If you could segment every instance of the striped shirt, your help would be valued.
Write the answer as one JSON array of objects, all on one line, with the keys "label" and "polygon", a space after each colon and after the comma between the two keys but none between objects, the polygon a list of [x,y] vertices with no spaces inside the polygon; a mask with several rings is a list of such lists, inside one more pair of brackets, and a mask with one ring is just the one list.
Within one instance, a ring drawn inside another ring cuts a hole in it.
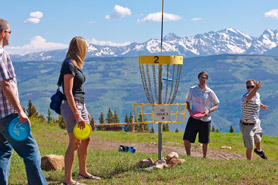
[{"label": "striped shirt", "polygon": [[242,120],[248,123],[256,123],[260,121],[259,116],[260,106],[261,102],[260,99],[260,94],[257,92],[255,96],[249,101],[246,101],[246,97],[249,95],[248,92],[244,94],[242,98],[242,115],[241,120]]},{"label": "striped shirt", "polygon": [[[19,100],[18,91],[16,77],[12,63],[12,62],[8,54],[4,49],[0,47],[0,82],[1,82],[5,80],[9,80],[10,83],[14,89],[14,92],[19,102]],[[1,83],[0,84],[0,118],[3,118],[13,113],[15,113],[17,112],[13,107],[8,101],[4,95],[2,88]]]}]

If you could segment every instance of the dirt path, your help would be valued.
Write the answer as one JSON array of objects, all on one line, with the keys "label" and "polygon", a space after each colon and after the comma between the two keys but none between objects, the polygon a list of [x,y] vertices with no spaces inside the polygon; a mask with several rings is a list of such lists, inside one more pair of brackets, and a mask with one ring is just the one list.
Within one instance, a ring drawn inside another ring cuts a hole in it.
[{"label": "dirt path", "polygon": [[[95,136],[92,136],[90,144],[90,149],[103,150],[112,150],[117,151],[120,144],[121,145],[133,147],[136,149],[136,152],[143,153],[156,153],[158,152],[158,148],[157,143],[134,143],[126,142],[114,141],[104,140],[99,137]],[[241,159],[245,159],[245,156],[240,154],[229,152],[227,152],[228,149],[217,150],[213,150],[209,149],[208,154],[208,158],[215,159],[224,159],[228,160]],[[165,153],[169,153],[173,151],[178,153],[180,155],[186,155],[184,147],[181,147],[179,143],[174,143],[168,142],[163,144],[162,152]],[[200,145],[193,145],[191,151],[191,155],[194,156],[198,157],[202,157],[202,146]]]}]

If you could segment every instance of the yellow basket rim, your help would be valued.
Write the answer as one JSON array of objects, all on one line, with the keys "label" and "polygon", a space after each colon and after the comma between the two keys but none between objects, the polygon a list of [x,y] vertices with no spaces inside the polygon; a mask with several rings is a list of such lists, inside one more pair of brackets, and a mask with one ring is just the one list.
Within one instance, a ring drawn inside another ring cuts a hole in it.
[{"label": "yellow basket rim", "polygon": [[157,55],[153,55],[149,56],[138,56],[139,64],[143,64],[160,65],[182,65],[183,63],[183,56],[170,56]]}]

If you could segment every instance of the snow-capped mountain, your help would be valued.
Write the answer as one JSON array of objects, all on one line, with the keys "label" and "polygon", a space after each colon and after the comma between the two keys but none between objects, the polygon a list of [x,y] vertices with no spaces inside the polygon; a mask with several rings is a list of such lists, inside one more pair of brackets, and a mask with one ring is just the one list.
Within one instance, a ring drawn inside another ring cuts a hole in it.
[{"label": "snow-capped mountain", "polygon": [[[215,32],[210,32],[202,34],[198,34],[193,37],[181,37],[171,33],[167,34],[163,39],[163,55],[181,55],[185,57],[204,56],[210,55],[231,54],[271,55],[278,56],[277,50],[278,46],[278,31],[269,29],[265,30],[259,38],[252,37],[238,30],[231,28],[226,29]],[[102,46],[90,44],[88,50],[87,57],[136,57],[140,55],[160,55],[160,39],[151,39],[143,43],[137,43],[135,42],[125,46]],[[34,60],[63,60],[65,56],[66,50],[54,50],[50,51],[27,54],[22,56],[16,55],[12,55],[13,60],[21,61]]]}]

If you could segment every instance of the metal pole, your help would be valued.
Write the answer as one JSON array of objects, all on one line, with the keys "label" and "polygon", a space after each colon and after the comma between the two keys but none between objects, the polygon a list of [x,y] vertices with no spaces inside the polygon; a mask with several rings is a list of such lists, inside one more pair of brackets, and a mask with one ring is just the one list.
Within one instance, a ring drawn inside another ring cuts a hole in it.
[{"label": "metal pole", "polygon": [[[162,158],[162,123],[158,123],[158,160],[161,160]],[[162,74],[163,66],[161,65],[159,65],[159,99],[158,104],[162,104]]]},{"label": "metal pole", "polygon": [[[161,160],[162,158],[162,123],[158,123],[158,160]],[[162,104],[162,78],[163,66],[161,65],[159,65],[159,81],[158,79],[159,87],[159,97],[158,104]],[[162,0],[162,12],[161,29],[161,57],[162,55],[163,38],[163,18],[164,4],[164,0]]]}]

